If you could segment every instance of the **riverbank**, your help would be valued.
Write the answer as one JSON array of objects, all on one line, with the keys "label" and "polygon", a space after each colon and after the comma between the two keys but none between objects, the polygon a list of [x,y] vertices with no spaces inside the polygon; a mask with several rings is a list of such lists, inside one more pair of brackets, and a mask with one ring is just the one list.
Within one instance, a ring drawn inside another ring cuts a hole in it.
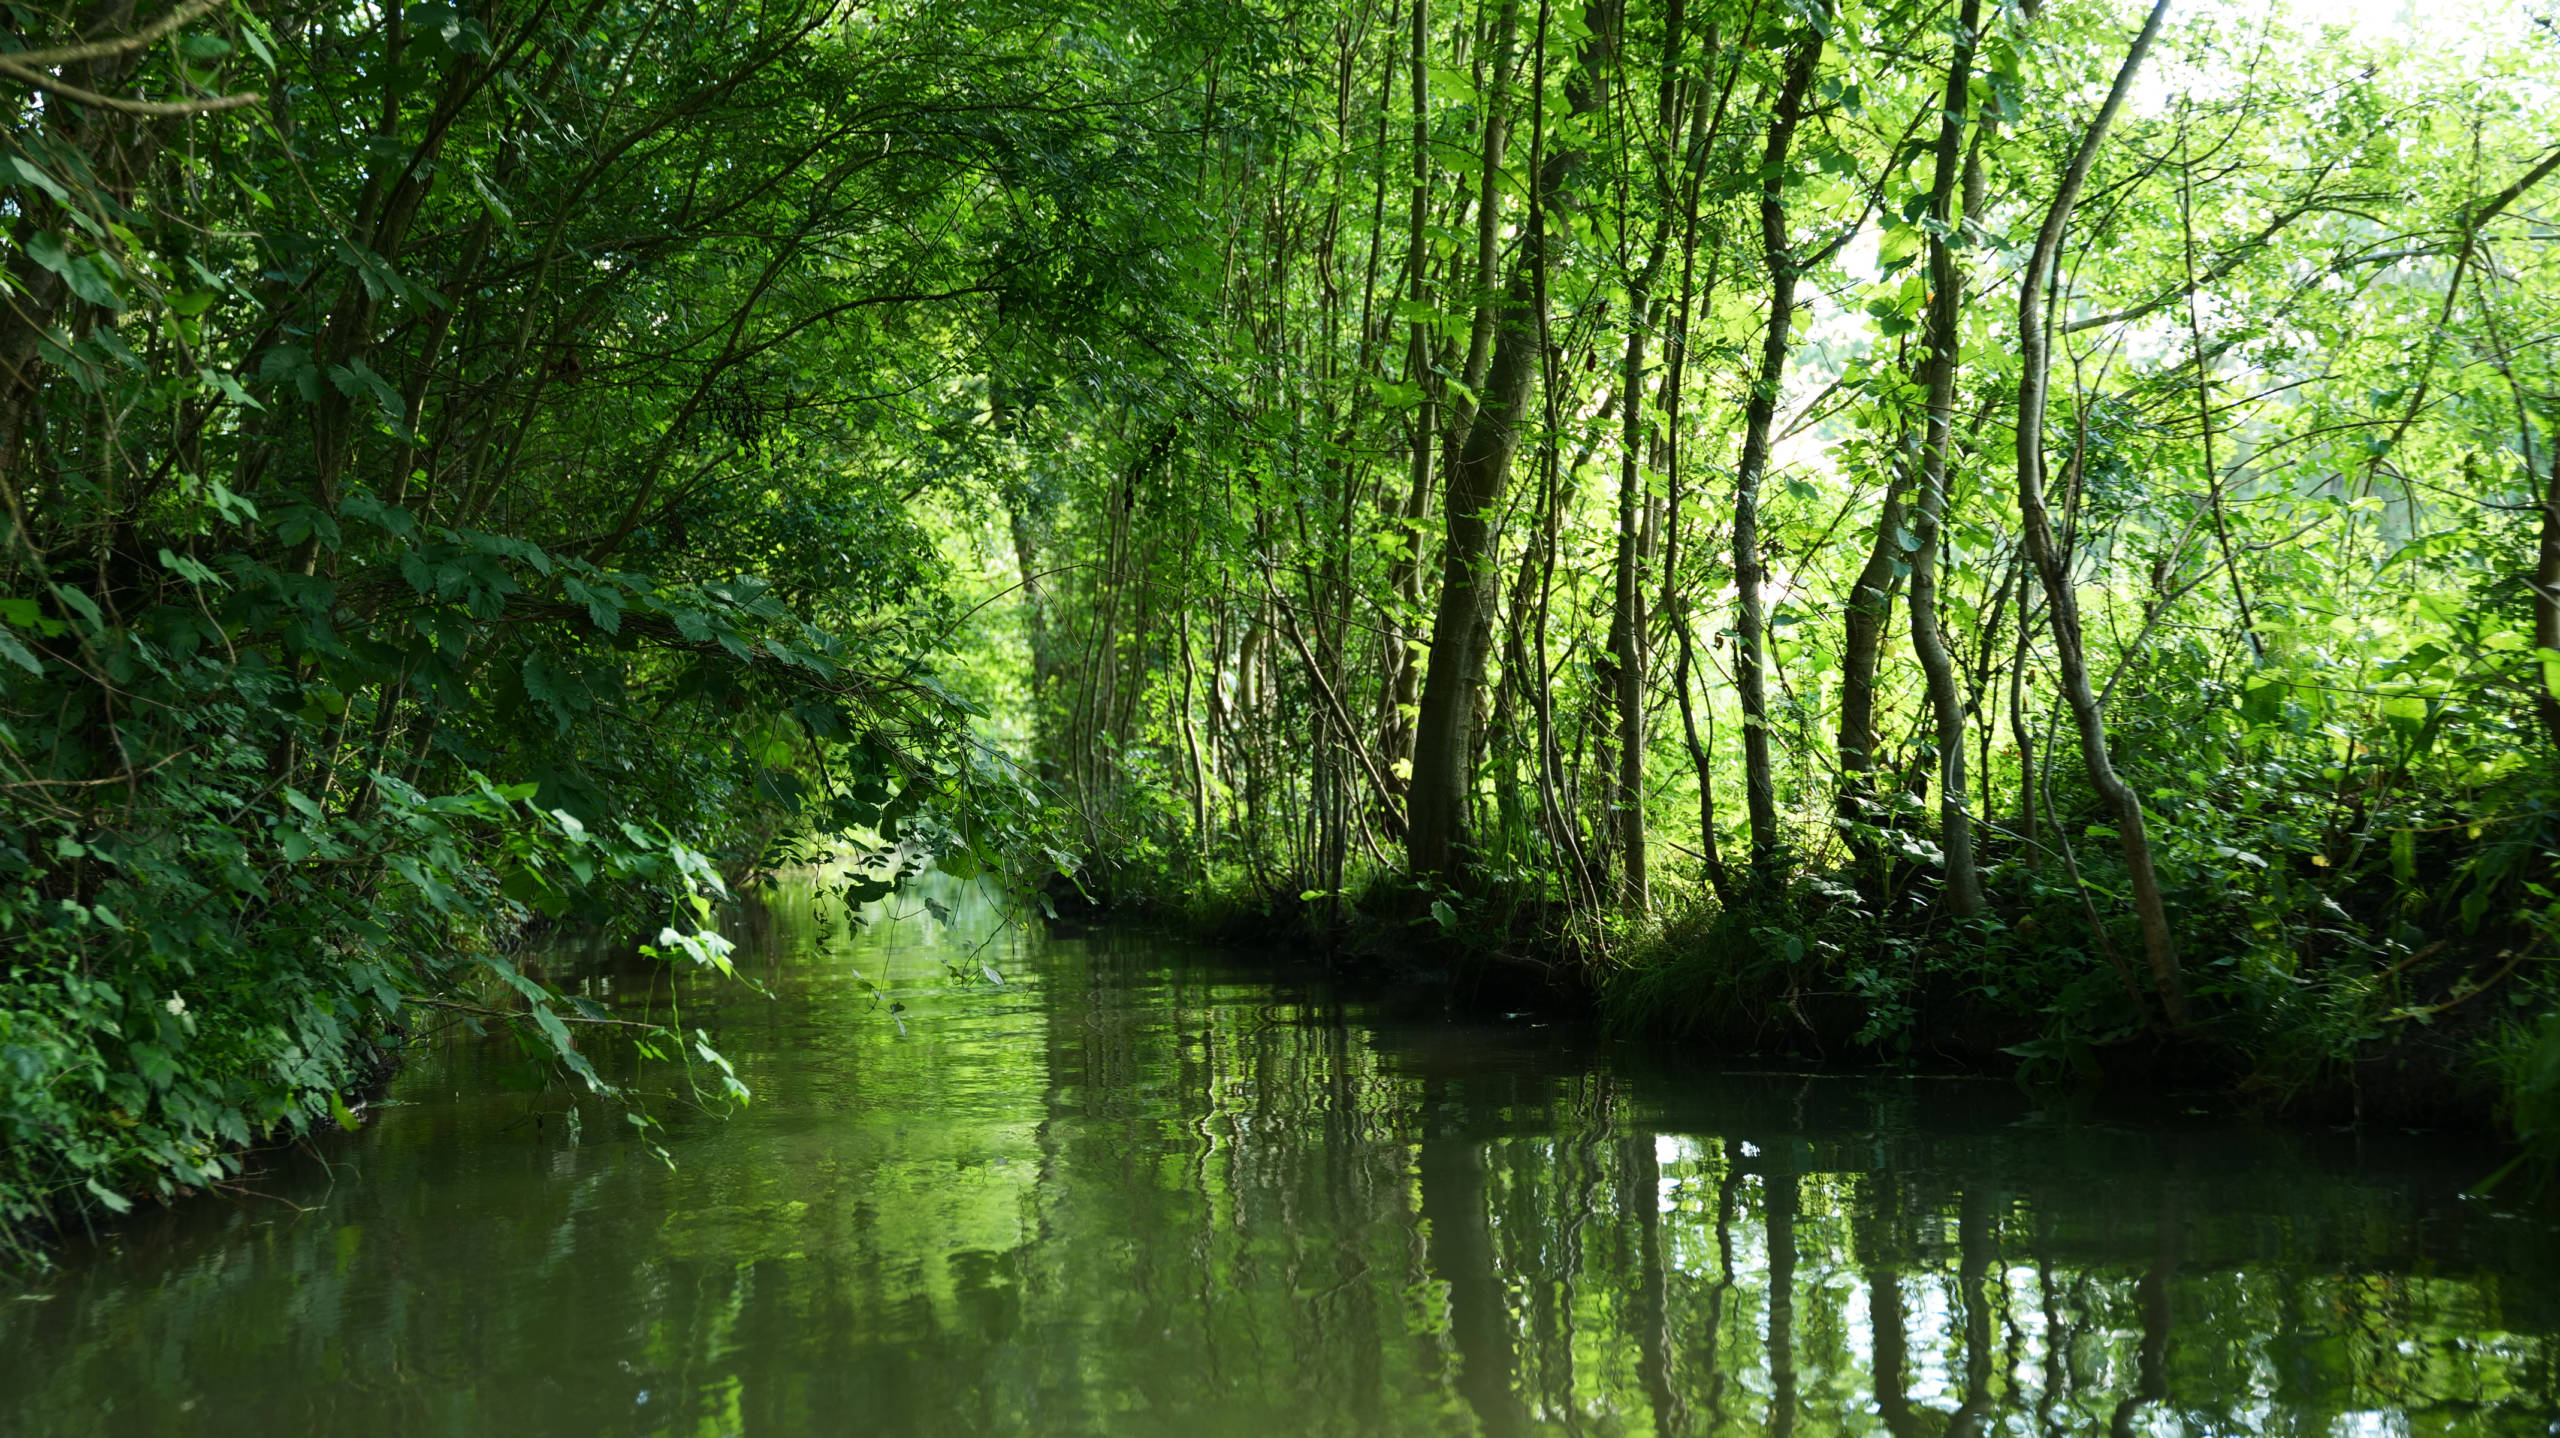
[{"label": "riverbank", "polygon": [[[2529,1100],[2536,1035],[2501,1011],[2516,1007],[2486,987],[2458,987],[2453,1000],[2341,1011],[2338,995],[2305,980],[2289,1004],[2250,1003],[2230,965],[2208,966],[2194,1015],[2176,1030],[2139,1007],[2111,970],[2094,970],[2076,948],[2049,946],[2033,919],[2014,925],[1980,924],[1960,934],[1847,920],[1801,900],[1733,913],[1704,901],[1648,927],[1569,931],[1552,907],[1455,905],[1387,884],[1336,902],[1330,895],[1276,902],[1234,897],[1169,900],[1144,887],[1100,900],[1079,896],[1057,922],[1068,926],[1139,926],[1268,956],[1286,951],[1319,962],[1337,978],[1474,1013],[1588,1021],[1625,1039],[1746,1064],[1779,1063],[1829,1073],[1911,1073],[2004,1079],[2113,1104],[2314,1124],[2434,1130],[2514,1146],[2517,1107]],[[2401,971],[2416,991],[2437,968],[2459,972],[2466,955],[2424,956]]]},{"label": "riverbank", "polygon": [[[379,960],[346,968],[381,979],[262,1015],[231,984],[219,1006],[197,984],[158,1003],[122,1003],[119,1012],[74,1014],[86,1024],[58,1022],[47,1032],[0,1002],[0,1052],[18,1071],[0,1075],[0,1271],[40,1269],[69,1243],[113,1229],[141,1214],[195,1204],[210,1193],[246,1193],[274,1155],[361,1128],[417,1048],[450,1023],[477,1032],[508,1031],[532,1053],[578,1053],[574,1039],[552,1040],[543,1016],[560,1028],[604,1022],[578,1008],[580,998],[554,985],[540,956],[560,941],[561,925],[548,915],[514,912],[431,935],[433,960],[412,960],[401,973]],[[104,1073],[94,1090],[26,1083],[28,1069]],[[393,975],[420,985],[421,991],[387,992]],[[578,1071],[563,1064],[547,1076],[566,1081]],[[92,983],[91,989],[118,1001],[113,985]],[[247,1028],[264,1047],[236,1041]],[[132,1068],[114,1066],[120,1048]]]}]

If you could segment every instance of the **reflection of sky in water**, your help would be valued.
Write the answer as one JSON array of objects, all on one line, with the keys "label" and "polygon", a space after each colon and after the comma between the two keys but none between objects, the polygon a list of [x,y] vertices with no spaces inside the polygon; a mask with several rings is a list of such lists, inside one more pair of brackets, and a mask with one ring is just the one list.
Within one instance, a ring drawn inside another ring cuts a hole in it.
[{"label": "reflection of sky in water", "polygon": [[2005,1085],[1678,1071],[1550,1029],[1446,1021],[1430,1005],[1357,1007],[1132,934],[1033,942],[973,890],[945,883],[873,909],[862,926],[801,890],[741,927],[740,965],[771,997],[555,954],[599,999],[708,1026],[758,1098],[734,1118],[670,1114],[671,1169],[647,1159],[609,1113],[519,1089],[503,1051],[458,1041],[421,1056],[367,1132],[272,1178],[276,1200],[209,1200],[134,1228],[0,1306],[0,1432],[723,1433],[1468,1434],[2494,1434],[2550,1431],[2560,1297],[2551,1226],[2455,1196],[2481,1155],[2411,1140],[2050,1122]]}]

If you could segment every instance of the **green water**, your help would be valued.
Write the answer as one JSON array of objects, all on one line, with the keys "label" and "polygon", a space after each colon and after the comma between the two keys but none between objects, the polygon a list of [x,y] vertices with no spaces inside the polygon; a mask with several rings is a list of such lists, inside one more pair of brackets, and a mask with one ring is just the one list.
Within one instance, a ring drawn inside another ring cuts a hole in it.
[{"label": "green water", "polygon": [[[272,1166],[257,1195],[206,1196],[83,1250],[0,1305],[0,1430],[48,1434],[1109,1434],[2552,1433],[2560,1240],[2549,1220],[2460,1195],[2488,1156],[2414,1138],[2065,1119],[1998,1083],[1716,1073],[1551,1026],[1449,1019],[1430,990],[1381,1004],[1341,1001],[1313,980],[1128,934],[1038,942],[997,930],[981,905],[846,934],[788,895],[750,932],[742,956],[773,997],[685,985],[686,1021],[708,1025],[758,1097],[743,1115],[675,1121],[665,1168],[606,1114],[519,1089],[500,1054],[457,1039],[415,1060],[362,1134]],[[589,991],[628,1005],[670,997],[634,969],[596,974]]]}]

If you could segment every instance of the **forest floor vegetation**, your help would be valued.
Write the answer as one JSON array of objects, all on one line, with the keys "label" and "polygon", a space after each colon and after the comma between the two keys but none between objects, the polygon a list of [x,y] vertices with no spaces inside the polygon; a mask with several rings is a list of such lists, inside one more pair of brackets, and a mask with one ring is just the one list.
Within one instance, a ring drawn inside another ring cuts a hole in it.
[{"label": "forest floor vegetation", "polygon": [[1454,1011],[1593,1020],[1603,1031],[1712,1062],[1760,1065],[1775,1061],[1835,1072],[1957,1073],[2010,1078],[2037,1092],[2102,1096],[2167,1113],[2208,1109],[2294,1122],[2424,1128],[2525,1142],[2524,1164],[2544,1169],[2554,1071],[2548,980],[2509,958],[2533,936],[2490,931],[2408,952],[2386,994],[2342,976],[2253,974],[2245,947],[2213,944],[2214,915],[2195,916],[2189,960],[2202,975],[2188,1023],[2171,1027],[2122,967],[2090,963],[2093,942],[2075,890],[2032,870],[1996,871],[1990,897],[2011,917],[1939,923],[1922,893],[1888,907],[1841,874],[1808,874],[1772,893],[1727,907],[1709,893],[1665,893],[1664,914],[1650,922],[1593,924],[1562,906],[1488,893],[1471,900],[1384,871],[1343,894],[1260,895],[1246,889],[1189,890],[1104,864],[1114,881],[1053,889],[1065,925],[1141,923],[1226,947],[1320,955],[1328,970],[1364,984],[1436,990]]}]

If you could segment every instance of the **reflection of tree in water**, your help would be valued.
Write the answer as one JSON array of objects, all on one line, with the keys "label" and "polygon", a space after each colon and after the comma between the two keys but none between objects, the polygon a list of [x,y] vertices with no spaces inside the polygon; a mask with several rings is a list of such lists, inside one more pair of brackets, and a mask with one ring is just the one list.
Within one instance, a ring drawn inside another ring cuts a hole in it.
[{"label": "reflection of tree in water", "polygon": [[[102,1432],[102,1391],[131,1419],[237,1373],[226,1413],[286,1431],[394,1431],[457,1392],[528,1431],[604,1431],[648,1391],[646,1432],[808,1431],[839,1415],[889,1434],[1334,1435],[1883,1435],[2335,1432],[2407,1419],[2416,1432],[2544,1431],[2553,1414],[2554,1251],[2535,1224],[2495,1222],[2404,1168],[2342,1173],[2259,1136],[2020,1126],[2020,1106],[1981,1088],[1622,1073],[1516,1030],[1348,1019],[1342,1006],[1130,938],[1000,949],[1004,988],[948,976],[952,932],[978,942],[984,917],[956,902],[949,923],[909,916],[759,961],[774,1000],[696,1000],[760,1097],[744,1115],[687,1129],[672,1173],[620,1147],[537,1137],[464,1052],[408,1081],[464,1096],[393,1113],[306,1221],[245,1245],[218,1232],[46,1305],[0,1310],[0,1385],[31,1430]],[[286,1414],[271,1395],[279,1371],[305,1375]],[[899,1033],[872,985],[907,1004]],[[814,926],[782,911],[773,943]],[[309,1315],[244,1327],[239,1313]]]},{"label": "reflection of tree in water", "polygon": [[[2027,1429],[2060,1434],[2327,1432],[2352,1414],[2463,1415],[2453,1431],[2495,1431],[2508,1420],[2539,1432],[2554,1412],[2547,1328],[2498,1326],[2510,1274],[2425,1236],[2399,1191],[2299,1169],[2231,1185],[2230,1154],[2184,1140],[2113,1134],[2114,1151],[2055,1165],[2003,1135],[1793,1135],[1738,1113],[1740,1132],[1708,1143],[1661,1136],[1620,1109],[1589,1109],[1585,1081],[1558,1084],[1542,1112],[1516,1083],[1496,1103],[1476,1099],[1472,1130],[1455,1114],[1484,1084],[1427,1081],[1418,1212],[1430,1235],[1426,1262],[1448,1299],[1438,1331],[1452,1354],[1451,1387],[1481,1432],[1971,1435]],[[1611,1160],[1589,1163],[1589,1131],[1607,1133]],[[2539,1271],[2550,1259],[2528,1243],[2517,1256]]]},{"label": "reflection of tree in water", "polygon": [[1491,1235],[1486,1182],[1487,1147],[1441,1115],[1451,1103],[1445,1086],[1434,1083],[1423,1088],[1425,1135],[1419,1151],[1420,1217],[1428,1227],[1428,1259],[1432,1273],[1448,1290],[1446,1334],[1456,1353],[1456,1386],[1488,1438],[1507,1438],[1530,1431],[1529,1417],[1516,1390],[1512,1316],[1507,1307]]}]

